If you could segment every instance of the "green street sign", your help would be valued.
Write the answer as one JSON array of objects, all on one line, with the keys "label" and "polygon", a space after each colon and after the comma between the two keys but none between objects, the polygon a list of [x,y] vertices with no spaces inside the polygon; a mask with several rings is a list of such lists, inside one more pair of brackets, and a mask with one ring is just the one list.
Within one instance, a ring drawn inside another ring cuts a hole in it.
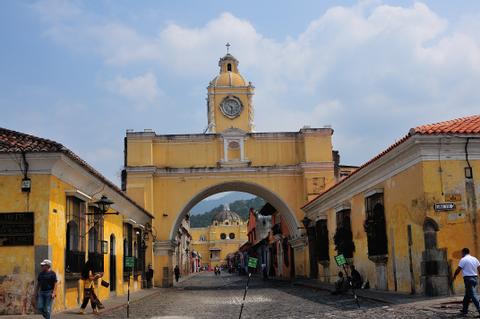
[{"label": "green street sign", "polygon": [[130,257],[129,256],[125,257],[125,267],[128,268],[133,268],[134,266],[134,257]]},{"label": "green street sign", "polygon": [[335,260],[338,266],[342,266],[346,264],[347,264],[347,262],[343,254],[339,254],[341,255],[335,256]]},{"label": "green street sign", "polygon": [[252,268],[256,268],[257,267],[257,263],[258,259],[257,258],[249,257],[248,262],[248,267]]}]

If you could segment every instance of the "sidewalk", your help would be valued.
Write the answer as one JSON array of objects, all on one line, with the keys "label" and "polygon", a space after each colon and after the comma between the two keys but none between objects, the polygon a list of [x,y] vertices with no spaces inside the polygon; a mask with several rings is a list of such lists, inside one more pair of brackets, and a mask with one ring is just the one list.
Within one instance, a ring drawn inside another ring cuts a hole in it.
[{"label": "sidewalk", "polygon": [[[357,289],[355,291],[358,297],[387,304],[400,304],[425,301],[436,301],[439,303],[456,303],[462,300],[464,296],[447,296],[433,297],[421,295],[413,295],[404,293],[387,291],[381,291],[373,289]],[[314,279],[295,279],[293,282],[294,285],[332,292],[334,291],[334,284],[325,283]],[[352,294],[351,290],[345,294]]]},{"label": "sidewalk", "polygon": [[[75,308],[53,314],[53,318],[61,319],[80,318],[99,318],[93,314],[90,305],[88,305],[84,316],[79,316],[79,308]],[[105,309],[99,311],[100,314],[109,312],[117,309],[122,307],[126,307],[127,301],[127,294],[120,296],[116,297],[112,297],[102,302],[104,303]],[[162,292],[164,290],[161,288],[152,288],[150,289],[143,289],[136,292],[130,293],[130,305],[133,306],[132,303],[143,299],[148,297],[152,297]],[[43,318],[41,315],[37,314],[35,315],[13,315],[1,316],[2,319],[5,318],[14,319],[12,318],[27,319],[36,319]]]}]

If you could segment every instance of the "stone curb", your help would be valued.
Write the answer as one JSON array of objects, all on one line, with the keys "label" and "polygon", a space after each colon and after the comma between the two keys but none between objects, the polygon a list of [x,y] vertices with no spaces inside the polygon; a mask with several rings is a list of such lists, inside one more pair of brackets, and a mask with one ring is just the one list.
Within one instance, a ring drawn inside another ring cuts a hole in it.
[{"label": "stone curb", "polygon": [[[301,282],[294,282],[293,285],[298,286],[314,289],[315,289],[326,291],[331,292],[334,290],[324,287],[322,287],[318,285]],[[372,301],[384,303],[392,305],[396,303],[383,298],[374,297],[365,295],[361,293],[358,293],[358,289],[357,292],[357,296],[364,299],[372,300]]]}]

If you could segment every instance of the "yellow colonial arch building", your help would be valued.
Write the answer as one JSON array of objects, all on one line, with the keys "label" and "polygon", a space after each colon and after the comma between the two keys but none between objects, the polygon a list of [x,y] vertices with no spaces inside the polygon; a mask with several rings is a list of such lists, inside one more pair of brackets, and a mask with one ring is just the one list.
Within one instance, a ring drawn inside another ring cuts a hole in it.
[{"label": "yellow colonial arch building", "polygon": [[125,168],[123,176],[123,187],[131,197],[155,215],[154,228],[157,233],[154,248],[155,285],[172,286],[172,263],[175,234],[182,220],[194,205],[209,196],[223,191],[241,191],[260,196],[276,208],[288,224],[290,236],[288,241],[295,251],[295,274],[302,276],[308,275],[308,251],[305,247],[306,240],[301,226],[304,215],[300,208],[305,202],[313,198],[334,182],[336,168],[331,138],[334,131],[330,128],[303,128],[296,132],[254,132],[254,86],[240,74],[237,59],[228,53],[219,60],[220,73],[209,83],[207,96],[208,132],[197,134],[158,135],[150,129],[142,132],[127,131],[125,141]]}]

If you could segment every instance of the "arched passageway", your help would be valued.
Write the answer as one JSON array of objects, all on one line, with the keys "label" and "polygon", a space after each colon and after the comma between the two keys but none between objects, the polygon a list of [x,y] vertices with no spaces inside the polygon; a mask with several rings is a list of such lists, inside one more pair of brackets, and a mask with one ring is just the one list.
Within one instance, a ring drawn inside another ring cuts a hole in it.
[{"label": "arched passageway", "polygon": [[223,192],[232,191],[244,192],[252,194],[262,198],[273,206],[286,221],[293,239],[300,236],[299,229],[300,225],[292,210],[279,195],[276,194],[272,191],[258,184],[240,181],[234,181],[230,182],[226,182],[211,186],[204,189],[190,199],[176,216],[176,220],[170,232],[170,239],[174,241],[175,233],[180,226],[181,222],[194,206],[207,197]]}]

